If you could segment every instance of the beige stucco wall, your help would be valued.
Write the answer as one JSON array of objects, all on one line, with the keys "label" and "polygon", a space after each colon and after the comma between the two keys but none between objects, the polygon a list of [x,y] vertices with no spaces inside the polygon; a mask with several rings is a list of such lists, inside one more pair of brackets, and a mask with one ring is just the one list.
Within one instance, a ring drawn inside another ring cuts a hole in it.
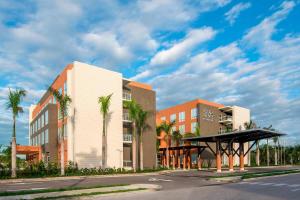
[{"label": "beige stucco wall", "polygon": [[78,62],[74,62],[74,67],[68,74],[68,94],[72,97],[72,102],[70,108],[68,123],[68,157],[75,162],[77,162],[80,168],[87,167],[97,167],[101,166],[102,144],[102,117],[99,110],[98,99],[99,96],[108,95],[113,93],[110,109],[110,117],[107,130],[108,140],[108,148],[107,150],[108,154],[107,165],[110,167],[122,167],[123,163],[123,153],[119,153],[123,151],[122,120],[122,76],[121,74],[83,63]]},{"label": "beige stucco wall", "polygon": [[[237,129],[238,130],[245,130],[244,123],[250,121],[250,111],[249,109],[237,106],[233,106],[232,109],[232,110],[233,130]],[[234,163],[235,165],[239,165],[239,157],[236,155],[234,158]],[[244,159],[244,163],[247,164],[248,164],[249,157],[247,156],[251,154],[247,154]],[[244,145],[244,150],[247,151],[249,144],[247,143],[245,144]],[[235,149],[239,148],[238,147],[238,144],[234,144]]]}]

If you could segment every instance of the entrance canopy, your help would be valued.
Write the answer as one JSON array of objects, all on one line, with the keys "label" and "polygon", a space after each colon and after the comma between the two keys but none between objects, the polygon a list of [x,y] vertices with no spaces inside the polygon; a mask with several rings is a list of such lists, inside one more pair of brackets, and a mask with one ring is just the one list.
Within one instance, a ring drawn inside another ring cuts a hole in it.
[{"label": "entrance canopy", "polygon": [[187,138],[183,138],[182,140],[190,141],[209,142],[215,142],[230,143],[243,143],[253,141],[270,138],[280,136],[282,136],[287,135],[276,131],[274,131],[264,129],[252,129],[248,130],[238,131],[221,134],[206,136],[191,137]]},{"label": "entrance canopy", "polygon": [[18,154],[22,154],[26,155],[26,160],[35,160],[40,161],[42,158],[42,151],[40,146],[25,146],[17,145],[16,149],[16,153]]}]

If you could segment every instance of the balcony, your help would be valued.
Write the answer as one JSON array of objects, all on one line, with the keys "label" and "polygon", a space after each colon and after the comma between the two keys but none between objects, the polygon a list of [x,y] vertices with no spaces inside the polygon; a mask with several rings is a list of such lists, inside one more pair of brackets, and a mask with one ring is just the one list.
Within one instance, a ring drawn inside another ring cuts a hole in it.
[{"label": "balcony", "polygon": [[123,134],[123,142],[126,143],[132,143],[132,135],[130,134]]},{"label": "balcony", "polygon": [[123,92],[123,100],[126,101],[131,101],[131,93],[127,92]]},{"label": "balcony", "polygon": [[230,116],[220,116],[219,121],[219,123],[228,124],[232,124],[232,117]]},{"label": "balcony", "polygon": [[123,113],[123,122],[131,122],[131,120],[129,116],[129,113]]}]

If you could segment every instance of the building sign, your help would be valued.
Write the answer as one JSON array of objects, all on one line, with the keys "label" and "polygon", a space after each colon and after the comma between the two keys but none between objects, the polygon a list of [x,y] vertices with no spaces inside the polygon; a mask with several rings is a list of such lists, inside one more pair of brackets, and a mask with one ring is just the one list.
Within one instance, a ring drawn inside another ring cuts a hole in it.
[{"label": "building sign", "polygon": [[209,121],[214,121],[214,114],[211,110],[207,109],[204,109],[204,112],[203,119]]}]

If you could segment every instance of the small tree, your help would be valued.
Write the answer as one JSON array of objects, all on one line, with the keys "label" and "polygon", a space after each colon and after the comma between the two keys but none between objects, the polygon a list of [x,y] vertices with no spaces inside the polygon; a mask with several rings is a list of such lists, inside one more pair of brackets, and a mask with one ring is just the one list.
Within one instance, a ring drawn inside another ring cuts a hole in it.
[{"label": "small tree", "polygon": [[18,117],[19,113],[23,113],[23,109],[20,105],[23,99],[26,95],[26,91],[22,89],[17,89],[14,91],[9,90],[7,105],[7,109],[11,110],[12,111],[13,121],[12,142],[11,140],[11,177],[14,178],[16,177],[16,118]]},{"label": "small tree", "polygon": [[61,168],[61,174],[62,176],[65,175],[65,168],[64,164],[65,160],[64,155],[64,136],[65,122],[65,118],[68,114],[68,109],[69,105],[72,101],[70,97],[66,94],[61,94],[58,90],[54,89],[51,87],[49,87],[48,91],[54,96],[59,104],[59,111],[61,115],[62,119],[62,128],[61,137],[59,138],[61,147],[60,149],[61,151],[61,164],[60,162]]},{"label": "small tree", "polygon": [[111,98],[113,94],[111,94],[107,96],[102,96],[98,98],[98,102],[100,106],[100,112],[102,115],[102,122],[103,126],[102,133],[102,168],[106,168],[107,166],[107,126],[106,128],[107,120],[107,116],[109,112],[109,108],[111,103]]},{"label": "small tree", "polygon": [[164,139],[166,142],[166,151],[167,163],[167,167],[168,169],[170,165],[169,164],[169,145],[171,137],[172,126],[173,127],[175,123],[176,122],[172,122],[168,123],[165,121],[164,121],[160,124],[159,128],[161,131],[165,133],[165,135]]}]

